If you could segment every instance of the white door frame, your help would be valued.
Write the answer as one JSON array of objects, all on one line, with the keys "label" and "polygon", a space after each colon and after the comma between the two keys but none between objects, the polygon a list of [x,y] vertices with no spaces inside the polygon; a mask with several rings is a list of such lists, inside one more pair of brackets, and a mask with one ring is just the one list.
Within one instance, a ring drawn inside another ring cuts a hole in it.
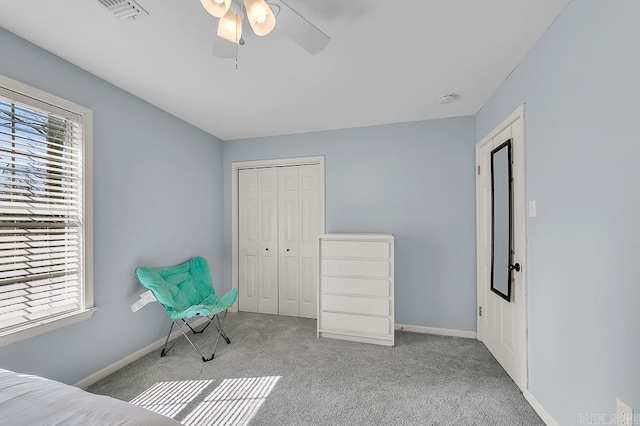
[{"label": "white door frame", "polygon": [[[320,165],[320,235],[325,234],[325,171],[324,156],[316,156],[314,157],[302,157],[278,159],[232,162],[232,190],[231,188],[232,201],[232,288],[237,290],[239,273],[238,269],[239,247],[238,231],[239,229],[239,209],[238,182],[239,170],[246,169],[310,165]],[[238,301],[229,310],[235,313],[238,309]]]},{"label": "white door frame", "polygon": [[[513,163],[521,167],[514,167],[513,171],[515,179],[513,204],[519,203],[524,216],[519,218],[514,216],[514,226],[519,226],[523,237],[516,248],[517,256],[523,262],[522,282],[524,301],[524,352],[522,360],[526,377],[525,382],[525,388],[521,389],[524,393],[528,388],[528,338],[527,279],[526,224],[526,171],[525,152],[526,148],[524,115],[525,111],[525,104],[522,104],[510,115],[476,145],[476,167],[480,167],[481,161],[480,154],[481,148],[519,119],[523,118],[523,124],[520,135],[523,149],[513,150]],[[476,273],[477,281],[477,301],[476,314],[478,319],[477,324],[477,339],[482,342],[482,324],[479,315],[479,310],[483,303],[482,299],[485,291],[482,284],[481,275],[481,257],[482,253],[481,234],[483,230],[483,224],[479,214],[482,202],[481,185],[481,179],[478,172],[476,172],[476,221],[477,269]],[[523,196],[519,198],[515,195],[519,193]]]}]

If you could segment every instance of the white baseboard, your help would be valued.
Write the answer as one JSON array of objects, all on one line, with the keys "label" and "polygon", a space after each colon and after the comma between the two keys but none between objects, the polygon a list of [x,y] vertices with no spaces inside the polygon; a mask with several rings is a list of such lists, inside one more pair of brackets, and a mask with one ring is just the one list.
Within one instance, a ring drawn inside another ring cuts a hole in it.
[{"label": "white baseboard", "polygon": [[475,331],[471,331],[451,329],[447,329],[430,327],[410,325],[400,324],[395,324],[395,330],[438,335],[477,339],[477,334]]},{"label": "white baseboard", "polygon": [[558,426],[558,423],[548,412],[535,397],[531,394],[529,390],[525,389],[523,392],[523,395],[525,398],[540,417],[547,426]]},{"label": "white baseboard", "polygon": [[[112,364],[98,371],[74,384],[78,388],[84,389],[129,364],[151,352],[162,347],[164,345],[166,337],[164,337],[158,340]],[[202,318],[189,324],[193,327],[197,327],[209,319],[207,318]],[[177,338],[181,333],[178,329],[170,335],[170,340]]]}]

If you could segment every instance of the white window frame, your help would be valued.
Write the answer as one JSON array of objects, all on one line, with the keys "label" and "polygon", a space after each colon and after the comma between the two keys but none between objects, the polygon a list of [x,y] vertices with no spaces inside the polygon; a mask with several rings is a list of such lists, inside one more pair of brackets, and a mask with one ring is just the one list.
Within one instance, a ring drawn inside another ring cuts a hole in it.
[{"label": "white window frame", "polygon": [[79,309],[66,314],[53,317],[46,317],[34,323],[30,323],[4,330],[0,330],[0,346],[3,346],[89,319],[95,311],[93,296],[93,216],[92,212],[93,200],[93,175],[92,171],[93,157],[93,114],[92,110],[4,76],[0,75],[0,89],[4,95],[18,102],[24,102],[25,98],[33,100],[41,104],[50,105],[52,109],[62,109],[79,116],[82,126],[83,155],[82,159],[83,173],[83,198],[82,202],[83,214],[83,229],[82,227],[84,259],[83,272],[83,280],[84,306]]}]

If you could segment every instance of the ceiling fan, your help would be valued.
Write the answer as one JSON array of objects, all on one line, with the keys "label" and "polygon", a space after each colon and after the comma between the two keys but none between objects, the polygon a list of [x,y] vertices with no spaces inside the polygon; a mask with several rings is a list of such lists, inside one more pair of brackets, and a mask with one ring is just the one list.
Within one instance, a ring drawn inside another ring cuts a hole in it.
[{"label": "ceiling fan", "polygon": [[[328,45],[330,38],[323,32],[283,1],[278,0],[201,0],[202,5],[208,13],[219,19],[217,29],[217,36],[214,42],[214,56],[229,58],[237,57],[237,47],[245,44],[245,35],[266,36],[274,30],[287,36],[311,54],[316,55]],[[243,26],[243,22],[249,24],[251,31],[247,31]]]}]

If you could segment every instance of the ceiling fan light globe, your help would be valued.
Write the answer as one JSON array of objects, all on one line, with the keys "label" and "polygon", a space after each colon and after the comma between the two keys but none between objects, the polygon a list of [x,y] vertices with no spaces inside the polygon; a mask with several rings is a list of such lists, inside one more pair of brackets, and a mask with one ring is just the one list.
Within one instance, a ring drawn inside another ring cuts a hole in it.
[{"label": "ceiling fan light globe", "polygon": [[259,36],[264,36],[270,33],[275,28],[276,22],[276,18],[271,9],[264,0],[244,0],[244,4],[246,9],[248,21],[254,33]]},{"label": "ceiling fan light globe", "polygon": [[230,10],[218,21],[217,34],[218,36],[224,39],[234,43],[239,44],[242,36],[242,17],[231,10]]},{"label": "ceiling fan light globe", "polygon": [[231,6],[232,0],[201,0],[202,5],[208,13],[217,18],[222,18],[227,12]]}]

